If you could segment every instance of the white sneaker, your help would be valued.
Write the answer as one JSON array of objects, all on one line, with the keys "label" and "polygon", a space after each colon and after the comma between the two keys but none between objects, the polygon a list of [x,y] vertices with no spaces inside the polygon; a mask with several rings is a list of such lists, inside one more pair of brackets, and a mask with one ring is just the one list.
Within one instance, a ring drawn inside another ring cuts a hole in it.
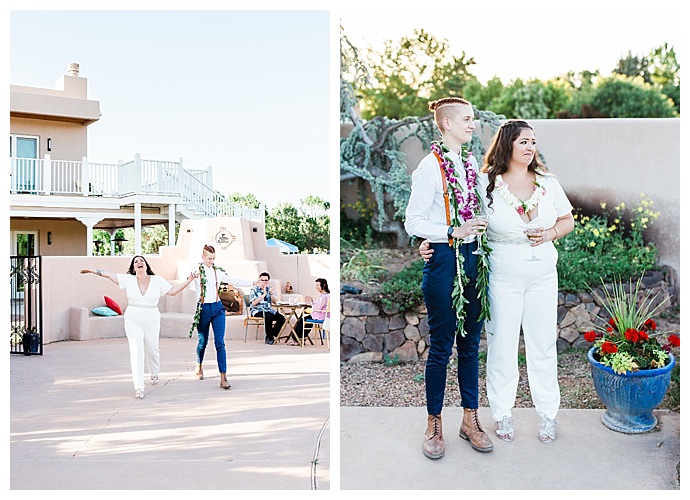
[{"label": "white sneaker", "polygon": [[144,391],[142,390],[137,390],[135,394],[135,398],[138,399],[143,399],[144,397]]},{"label": "white sneaker", "polygon": [[504,416],[500,421],[496,422],[496,434],[498,438],[504,441],[508,442],[512,442],[514,439],[514,431],[512,417],[508,416]]},{"label": "white sneaker", "polygon": [[546,443],[550,443],[556,439],[556,425],[557,423],[555,419],[552,419],[545,416],[540,416],[539,431],[539,438],[541,442]]}]

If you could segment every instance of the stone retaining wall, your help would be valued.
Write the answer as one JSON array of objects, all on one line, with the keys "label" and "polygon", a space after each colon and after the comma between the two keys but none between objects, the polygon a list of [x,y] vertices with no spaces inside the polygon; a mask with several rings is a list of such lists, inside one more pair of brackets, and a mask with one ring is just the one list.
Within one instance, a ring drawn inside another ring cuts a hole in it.
[{"label": "stone retaining wall", "polygon": [[[342,295],[341,300],[341,335],[340,360],[350,362],[382,362],[385,356],[397,356],[398,361],[403,362],[425,359],[428,351],[429,343],[429,330],[425,305],[403,313],[387,309],[379,303],[375,295],[364,294],[362,295]],[[559,292],[558,303],[558,352],[573,347],[587,347],[592,345],[584,340],[583,333],[591,329],[594,323],[603,324],[609,319],[598,297],[604,296],[602,291],[594,289],[598,294],[582,293],[575,294]],[[663,309],[669,309],[675,305],[675,299],[672,295],[672,285],[667,281],[663,272],[649,272],[641,283],[648,296],[657,296],[655,304],[669,298]],[[485,332],[479,349],[485,351]],[[654,318],[659,324],[661,320],[658,313]]]}]

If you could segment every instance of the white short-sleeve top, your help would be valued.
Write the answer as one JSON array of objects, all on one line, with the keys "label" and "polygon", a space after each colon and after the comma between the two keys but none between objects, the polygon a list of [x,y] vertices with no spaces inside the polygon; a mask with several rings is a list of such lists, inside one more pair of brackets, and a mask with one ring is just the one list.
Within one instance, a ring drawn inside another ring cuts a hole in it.
[{"label": "white short-sleeve top", "polygon": [[128,308],[131,307],[157,308],[160,297],[168,292],[173,286],[163,278],[156,275],[152,275],[146,292],[142,294],[137,283],[137,279],[135,275],[117,273],[119,287],[126,290],[128,302]]}]

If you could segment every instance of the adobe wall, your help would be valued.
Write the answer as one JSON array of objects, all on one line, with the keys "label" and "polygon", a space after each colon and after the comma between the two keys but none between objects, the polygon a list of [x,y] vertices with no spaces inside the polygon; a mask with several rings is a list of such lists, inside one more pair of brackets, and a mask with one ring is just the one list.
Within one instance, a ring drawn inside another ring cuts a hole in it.
[{"label": "adobe wall", "polygon": [[[538,146],[550,171],[556,174],[574,206],[598,206],[602,201],[613,207],[624,200],[629,205],[638,203],[640,192],[654,202],[654,209],[661,213],[650,229],[647,236],[659,247],[659,263],[673,268],[680,282],[680,119],[583,119],[561,120],[528,120],[535,130]],[[412,139],[404,143],[403,150],[407,155],[408,173],[412,172],[426,152],[422,150],[420,142]],[[357,183],[346,181],[341,184],[341,207],[358,201]],[[343,124],[340,136],[347,136],[351,127]],[[488,146],[488,139],[483,142]]]},{"label": "adobe wall", "polygon": [[[233,217],[220,217],[215,219],[187,220],[182,223],[178,244],[173,247],[161,247],[160,253],[145,256],[155,273],[172,282],[184,279],[201,260],[201,251],[205,243],[214,245],[217,254],[216,263],[225,269],[233,277],[253,282],[261,271],[267,270],[272,278],[282,283],[289,280],[295,288],[295,293],[315,296],[314,280],[322,276],[335,285],[337,276],[333,274],[330,255],[282,255],[277,248],[266,246],[263,224]],[[75,306],[91,308],[104,305],[103,296],[113,297],[124,309],[127,303],[125,292],[108,280],[91,275],[82,275],[78,272],[83,268],[100,269],[118,273],[126,273],[133,256],[42,256],[41,280],[43,300],[43,342],[47,343],[69,339],[69,308]],[[195,287],[191,284],[176,300],[184,310],[189,302],[196,303]],[[238,337],[239,332],[228,332],[228,336]],[[223,234],[227,236],[231,244],[224,243]]]}]

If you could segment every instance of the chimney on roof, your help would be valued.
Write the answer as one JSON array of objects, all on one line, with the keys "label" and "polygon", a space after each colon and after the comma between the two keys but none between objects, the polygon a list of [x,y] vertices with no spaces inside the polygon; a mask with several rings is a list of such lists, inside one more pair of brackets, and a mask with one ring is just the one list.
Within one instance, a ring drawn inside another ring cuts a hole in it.
[{"label": "chimney on roof", "polygon": [[70,63],[68,69],[68,75],[71,76],[78,76],[79,74],[79,64],[77,63]]}]

